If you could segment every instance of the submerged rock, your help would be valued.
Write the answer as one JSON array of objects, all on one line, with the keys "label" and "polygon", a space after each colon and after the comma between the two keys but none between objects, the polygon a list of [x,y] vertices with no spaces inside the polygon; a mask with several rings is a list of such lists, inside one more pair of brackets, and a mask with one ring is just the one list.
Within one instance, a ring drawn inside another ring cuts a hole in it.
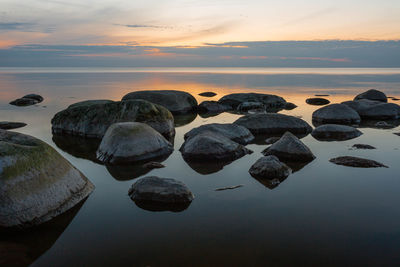
[{"label": "submerged rock", "polygon": [[216,101],[204,101],[198,105],[198,112],[201,114],[208,113],[213,114],[220,113],[231,110],[232,109],[230,106],[222,104]]},{"label": "submerged rock", "polygon": [[56,114],[51,121],[53,134],[67,134],[95,138],[102,138],[110,125],[114,123],[123,122],[140,122],[145,123],[152,127],[160,133],[168,138],[175,135],[174,123],[174,119],[171,113],[165,108],[159,105],[143,100],[132,100],[128,101],[95,104],[85,101],[86,105],[80,104],[66,109]]},{"label": "submerged rock", "polygon": [[122,98],[122,101],[137,99],[147,100],[148,101],[165,107],[173,114],[183,114],[187,113],[196,112],[197,106],[197,102],[195,98],[190,94],[186,92],[173,90],[152,90],[150,91],[137,91],[129,93]]},{"label": "submerged rock", "polygon": [[375,89],[371,89],[358,95],[354,98],[354,100],[358,100],[365,99],[377,101],[383,102],[387,102],[387,96],[382,92]]},{"label": "submerged rock", "polygon": [[330,101],[326,99],[322,98],[308,98],[307,100],[306,98],[306,103],[312,105],[326,105],[330,103]]},{"label": "submerged rock", "polygon": [[7,130],[15,129],[23,127],[27,125],[26,123],[18,122],[13,122],[4,121],[0,122],[0,129]]},{"label": "submerged rock", "polygon": [[245,145],[249,143],[254,140],[254,137],[248,129],[242,126],[234,124],[226,124],[215,123],[211,124],[208,124],[197,127],[188,132],[184,135],[184,139],[186,140],[204,132],[211,132],[222,135],[231,140],[240,144]]},{"label": "submerged rock", "polygon": [[292,170],[285,164],[280,161],[279,160],[276,156],[270,155],[272,156],[265,156],[261,158],[255,163],[250,168],[249,172],[252,176],[257,178],[276,179],[284,179],[291,174]]},{"label": "submerged rock", "polygon": [[197,94],[204,97],[213,97],[217,95],[216,93],[212,92],[205,92]]},{"label": "submerged rock", "polygon": [[76,205],[84,199],[93,191],[94,187],[92,183],[80,172],[51,147],[42,141],[30,136],[18,133],[0,130],[0,175],[1,179],[0,188],[0,227],[23,227],[41,224],[63,213]]},{"label": "submerged rock", "polygon": [[376,161],[367,159],[349,156],[342,156],[344,157],[339,157],[331,159],[330,158],[330,162],[334,163],[334,164],[352,167],[367,168],[373,168],[382,167],[389,168],[383,164]]},{"label": "submerged rock", "polygon": [[283,98],[275,95],[266,94],[252,93],[237,93],[233,94],[230,94],[223,97],[218,101],[222,104],[223,104],[231,106],[233,109],[237,109],[237,108],[241,103],[248,102],[260,102],[264,104],[266,108],[274,107],[278,108],[282,108],[285,106],[286,102]]},{"label": "submerged rock", "polygon": [[9,103],[12,105],[19,106],[25,106],[34,105],[39,103],[43,101],[43,97],[39,95],[35,94],[29,94],[24,96]]},{"label": "submerged rock", "polygon": [[307,162],[312,161],[315,157],[309,148],[294,135],[290,132],[286,132],[280,139],[280,140],[276,142],[262,152],[266,156],[273,155],[279,158],[279,160],[286,162],[286,161],[293,162]]},{"label": "submerged rock", "polygon": [[351,147],[357,149],[376,149],[376,148],[370,145],[366,144],[355,144]]},{"label": "submerged rock", "polygon": [[313,122],[317,124],[347,124],[351,125],[360,123],[361,119],[358,113],[354,110],[346,105],[342,104],[332,104],[321,108],[313,112],[312,117]]},{"label": "submerged rock", "polygon": [[146,124],[137,122],[127,122],[123,123],[115,123],[110,126],[104,136],[97,151],[97,158],[101,161],[108,164],[124,164],[152,159],[165,156],[171,154],[173,150],[172,144],[165,139],[162,135]]},{"label": "submerged rock", "polygon": [[301,135],[310,133],[312,130],[311,126],[308,123],[301,119],[296,117],[282,114],[270,113],[265,114],[261,114],[247,115],[240,118],[233,123],[246,127],[254,134],[282,134],[288,131],[292,133]]},{"label": "submerged rock", "polygon": [[315,139],[323,141],[336,141],[334,140],[340,141],[352,139],[362,135],[362,132],[355,128],[350,126],[333,124],[324,124],[326,125],[317,126],[319,127],[315,128],[311,134]]}]

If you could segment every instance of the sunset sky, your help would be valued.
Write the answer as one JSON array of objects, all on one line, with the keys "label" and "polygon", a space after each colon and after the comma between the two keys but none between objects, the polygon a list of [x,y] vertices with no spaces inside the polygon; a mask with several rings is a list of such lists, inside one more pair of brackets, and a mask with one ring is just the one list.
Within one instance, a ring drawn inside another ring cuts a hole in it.
[{"label": "sunset sky", "polygon": [[[154,57],[193,56],[193,52],[165,52],[166,47],[176,49],[187,50],[203,47],[218,46],[221,52],[225,48],[248,48],[257,41],[286,41],[305,40],[323,44],[322,40],[350,40],[365,41],[364,44],[379,40],[400,40],[400,1],[396,0],[306,0],[249,0],[245,1],[233,0],[148,0],[144,1],[120,0],[89,0],[83,1],[69,0],[0,0],[0,61],[0,65],[12,64],[10,57],[16,53],[21,56],[21,48],[26,56],[35,55],[39,50],[48,52],[45,57],[55,52],[77,50],[67,55],[73,57],[99,57],[111,59],[123,58],[127,55],[138,58],[138,47],[141,52],[140,56],[154,60]],[[223,59],[236,58],[266,60],[274,55],[259,51],[258,53],[231,54],[223,53],[217,55]],[[331,62],[344,63],[350,60],[347,56],[331,58],[327,56],[315,55],[313,61],[324,59]],[[290,57],[305,61],[301,58],[314,56],[298,54]],[[126,47],[131,48],[137,52],[126,51]],[[278,57],[285,58],[285,54],[279,54]],[[106,49],[108,45],[115,49]]]}]

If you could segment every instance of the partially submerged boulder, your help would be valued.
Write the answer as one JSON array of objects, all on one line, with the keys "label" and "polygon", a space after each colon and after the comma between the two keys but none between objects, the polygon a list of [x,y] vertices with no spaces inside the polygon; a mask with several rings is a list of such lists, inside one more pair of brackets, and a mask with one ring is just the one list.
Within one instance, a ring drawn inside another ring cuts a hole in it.
[{"label": "partially submerged boulder", "polygon": [[330,101],[324,98],[308,98],[307,100],[306,98],[306,103],[312,105],[326,105],[330,103]]},{"label": "partially submerged boulder", "polygon": [[198,112],[201,114],[208,113],[213,114],[220,113],[231,110],[232,109],[230,106],[222,104],[216,101],[204,101],[198,105]]},{"label": "partially submerged boulder", "polygon": [[280,139],[280,140],[276,142],[262,152],[266,156],[273,155],[279,158],[279,160],[286,162],[307,162],[312,161],[315,157],[309,148],[294,135],[290,132],[286,132]]},{"label": "partially submerged boulder", "polygon": [[346,105],[342,104],[330,104],[332,105],[325,106],[313,112],[312,117],[313,122],[317,124],[346,124],[351,125],[360,123],[361,119],[358,113],[354,110]]},{"label": "partially submerged boulder", "polygon": [[362,119],[377,120],[394,120],[400,118],[400,106],[396,104],[392,103],[385,103],[377,101],[370,100],[363,99],[356,101],[347,101],[342,103],[346,105],[353,109],[359,114]]},{"label": "partially submerged boulder", "polygon": [[148,101],[162,106],[166,108],[173,114],[183,114],[187,113],[196,112],[197,106],[197,100],[190,94],[186,92],[173,90],[151,90],[149,91],[137,91],[129,93],[122,98],[122,101],[137,99],[147,100]]},{"label": "partially submerged boulder", "polygon": [[141,161],[149,160],[165,156],[171,154],[173,150],[172,144],[168,141],[159,133],[145,123],[133,122],[125,122],[123,123],[115,123],[110,126],[104,136],[97,151],[97,158],[104,163],[109,164],[126,164]]},{"label": "partially submerged boulder", "polygon": [[374,89],[371,89],[358,95],[354,98],[354,100],[358,100],[365,99],[377,101],[383,102],[387,102],[387,96],[382,92],[378,90]]},{"label": "partially submerged boulder", "polygon": [[352,147],[352,148],[357,149],[368,149],[368,150],[372,149],[376,149],[376,148],[370,145],[366,144],[354,144]]},{"label": "partially submerged boulder", "polygon": [[311,134],[315,139],[323,141],[338,141],[349,140],[357,137],[363,134],[362,133],[362,132],[355,128],[350,126],[334,124],[325,124],[315,128]]},{"label": "partially submerged boulder", "polygon": [[228,138],[233,141],[243,145],[247,145],[249,143],[254,140],[254,137],[248,129],[242,126],[234,124],[211,123],[213,124],[208,124],[197,127],[188,132],[184,135],[184,139],[186,140],[195,136],[199,134],[207,131],[219,134],[224,136]]},{"label": "partially submerged boulder", "polygon": [[35,94],[29,94],[24,96],[9,103],[12,105],[19,106],[25,106],[34,105],[39,103],[43,101],[43,97],[39,95]]},{"label": "partially submerged boulder", "polygon": [[0,227],[24,227],[41,224],[63,213],[76,205],[84,199],[93,191],[94,187],[90,181],[55,150],[47,144],[33,137],[18,133],[0,130]]},{"label": "partially submerged boulder", "polygon": [[387,166],[383,164],[373,160],[355,157],[349,156],[342,156],[344,157],[339,157],[331,159],[330,158],[330,162],[334,163],[334,164],[346,166],[351,167],[368,168],[372,168],[383,167],[388,168]]},{"label": "partially submerged boulder", "polygon": [[72,108],[68,108],[56,114],[51,121],[53,134],[66,134],[75,135],[93,138],[102,138],[110,125],[114,123],[123,122],[140,122],[145,123],[152,127],[160,133],[168,138],[175,135],[174,123],[174,119],[171,113],[165,108],[159,105],[143,100],[131,100],[127,101],[115,102],[107,103],[94,103],[85,101],[87,104],[76,104]]},{"label": "partially submerged boulder", "polygon": [[13,122],[5,121],[1,121],[0,124],[0,129],[7,130],[15,129],[23,127],[27,125],[26,123],[20,122]]},{"label": "partially submerged boulder", "polygon": [[269,94],[251,93],[237,93],[233,94],[230,94],[223,97],[218,101],[222,104],[223,104],[231,106],[233,109],[237,109],[237,108],[241,103],[248,102],[260,102],[264,104],[266,108],[282,108],[285,106],[286,102],[283,98],[278,96]]},{"label": "partially submerged boulder", "polygon": [[281,162],[276,156],[271,155],[269,156],[265,156],[256,161],[251,167],[249,171],[249,172],[252,176],[256,178],[275,179],[284,179],[291,174],[292,170],[286,164]]}]

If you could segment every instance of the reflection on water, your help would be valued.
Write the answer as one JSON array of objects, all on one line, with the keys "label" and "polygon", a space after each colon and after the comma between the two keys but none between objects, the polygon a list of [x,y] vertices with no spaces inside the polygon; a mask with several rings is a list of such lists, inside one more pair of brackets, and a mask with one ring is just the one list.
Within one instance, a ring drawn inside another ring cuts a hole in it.
[{"label": "reflection on water", "polygon": [[158,202],[138,201],[134,201],[136,205],[140,208],[144,210],[155,212],[169,211],[174,212],[181,212],[185,210],[189,207],[191,203],[166,203]]},{"label": "reflection on water", "polygon": [[188,124],[195,120],[197,116],[197,113],[190,113],[188,114],[174,115],[174,126],[176,127],[180,127]]},{"label": "reflection on water", "polygon": [[101,162],[96,157],[96,152],[100,144],[101,140],[93,138],[86,138],[78,136],[64,135],[53,135],[52,140],[56,146],[69,154],[75,157],[85,159],[101,164]]}]

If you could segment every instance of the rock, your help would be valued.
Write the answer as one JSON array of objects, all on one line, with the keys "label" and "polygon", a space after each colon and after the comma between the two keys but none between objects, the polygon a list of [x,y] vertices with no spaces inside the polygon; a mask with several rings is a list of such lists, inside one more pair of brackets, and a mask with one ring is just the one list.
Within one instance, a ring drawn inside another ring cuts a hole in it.
[{"label": "rock", "polygon": [[364,109],[367,109],[373,106],[380,104],[382,104],[382,102],[365,99],[360,99],[362,100],[354,101],[346,101],[341,103],[355,110],[358,113]]},{"label": "rock", "polygon": [[264,104],[266,108],[282,108],[285,106],[286,102],[283,98],[275,95],[266,94],[252,93],[236,93],[234,94],[230,94],[223,97],[218,101],[222,104],[228,105],[235,109],[242,103],[247,102],[260,102]]},{"label": "rock", "polygon": [[272,135],[277,134],[282,134],[288,131],[294,134],[309,134],[312,130],[311,126],[308,123],[301,119],[296,117],[282,114],[268,113],[266,114],[261,114],[247,115],[240,118],[233,123],[243,126],[250,130],[254,134],[268,134]]},{"label": "rock", "polygon": [[132,185],[128,193],[131,199],[140,207],[148,210],[157,211],[167,210],[176,211],[181,211],[187,208],[193,200],[194,196],[193,194],[184,183],[170,178],[161,178],[154,176],[149,176],[141,179]]},{"label": "rock", "polygon": [[122,101],[137,99],[147,100],[148,101],[166,107],[173,115],[180,114],[191,113],[196,112],[197,106],[197,102],[195,98],[190,94],[186,92],[181,91],[169,90],[154,90],[150,91],[138,91],[129,93],[122,98]]},{"label": "rock", "polygon": [[375,105],[362,109],[358,111],[359,114],[362,119],[381,120],[395,120],[399,118],[400,118],[400,106],[396,104],[392,103],[383,103]]},{"label": "rock", "polygon": [[383,92],[373,89],[371,89],[367,91],[358,95],[354,98],[355,102],[357,100],[366,99],[383,102],[387,102],[387,98],[385,94]]},{"label": "rock", "polygon": [[219,102],[215,101],[204,101],[198,105],[198,111],[200,114],[209,113],[213,114],[216,113],[220,113],[231,110],[231,107],[227,105],[221,104]]},{"label": "rock", "polygon": [[215,191],[220,191],[231,190],[239,188],[245,186],[243,185],[237,185],[235,186],[229,186],[215,189]]},{"label": "rock", "polygon": [[0,227],[24,227],[41,224],[63,213],[76,205],[84,199],[93,191],[94,187],[92,183],[80,172],[51,147],[42,141],[30,136],[18,133],[0,130],[0,175],[1,179],[0,188]]},{"label": "rock", "polygon": [[370,145],[366,144],[355,144],[351,147],[357,149],[376,149],[376,148]]},{"label": "rock", "polygon": [[330,158],[330,162],[334,163],[334,164],[352,167],[367,168],[372,168],[383,167],[388,168],[388,167],[376,161],[367,159],[349,156],[342,156],[344,157],[339,157],[331,159]]},{"label": "rock", "polygon": [[274,155],[279,158],[279,160],[286,162],[286,161],[295,162],[307,162],[312,161],[315,157],[309,148],[296,137],[296,136],[289,132],[286,132],[280,139],[280,140],[273,144],[262,152],[266,156],[270,155]]},{"label": "rock", "polygon": [[267,138],[265,141],[266,144],[272,144],[276,142],[281,138],[279,137],[269,137],[271,138]]},{"label": "rock", "polygon": [[362,132],[355,128],[350,126],[333,124],[324,124],[326,125],[317,126],[319,127],[315,128],[311,134],[315,139],[323,141],[340,141],[352,139],[362,135]]},{"label": "rock", "polygon": [[124,164],[148,160],[165,156],[171,154],[173,150],[172,144],[166,140],[163,136],[145,123],[133,122],[125,122],[123,123],[115,123],[110,126],[104,136],[97,151],[97,159],[107,164]]},{"label": "rock", "polygon": [[216,93],[212,92],[205,92],[197,94],[204,97],[213,97],[217,95]]},{"label": "rock", "polygon": [[110,125],[114,123],[123,122],[142,122],[147,124],[152,127],[167,138],[174,136],[175,132],[174,125],[174,119],[171,113],[165,108],[159,105],[143,100],[132,100],[128,101],[95,104],[91,103],[87,105],[80,105],[66,109],[56,114],[51,121],[52,125],[52,130],[54,134],[66,134],[75,135],[93,138],[102,138]]},{"label": "rock", "polygon": [[27,125],[26,123],[18,122],[13,122],[4,121],[0,122],[0,129],[6,130],[15,129],[23,127]]},{"label": "rock", "polygon": [[241,145],[220,134],[214,132],[208,131],[204,131],[186,140],[181,147],[180,150],[185,160],[190,161],[232,161],[253,152],[242,145]]},{"label": "rock", "polygon": [[396,98],[392,98],[393,101],[399,101],[400,99]]},{"label": "rock", "polygon": [[377,122],[376,122],[374,126],[377,128],[381,128],[385,129],[394,128],[395,126],[384,121],[379,121]]},{"label": "rock", "polygon": [[110,100],[85,100],[87,101],[83,101],[72,104],[69,107],[68,105],[68,109],[71,108],[77,107],[81,107],[85,106],[87,107],[93,105],[99,104],[103,104],[114,103],[114,101]]},{"label": "rock", "polygon": [[25,106],[34,105],[43,101],[43,97],[39,95],[35,94],[29,94],[24,96],[9,103],[12,105],[21,106]]},{"label": "rock", "polygon": [[184,139],[186,140],[204,132],[211,132],[222,135],[231,140],[240,144],[245,145],[249,143],[254,140],[254,137],[248,129],[242,126],[234,124],[226,124],[215,123],[211,124],[208,124],[197,127],[188,132],[184,135]]},{"label": "rock", "polygon": [[312,105],[326,105],[330,103],[330,101],[326,99],[322,98],[308,98],[307,100],[306,98],[306,103]]},{"label": "rock", "polygon": [[29,94],[22,97],[25,98],[36,100],[39,103],[43,101],[44,99],[43,97],[37,94]]},{"label": "rock", "polygon": [[346,124],[351,125],[360,123],[361,119],[357,112],[351,108],[344,104],[332,104],[321,108],[313,112],[312,117],[313,122],[317,124]]},{"label": "rock", "polygon": [[149,169],[163,168],[166,166],[162,164],[163,163],[153,161],[151,162],[145,163],[143,166],[144,168]]},{"label": "rock", "polygon": [[284,107],[285,110],[292,110],[298,107],[297,106],[297,105],[293,103],[289,102],[287,102]]},{"label": "rock", "polygon": [[264,104],[260,102],[244,102],[240,104],[239,104],[237,108],[238,111],[241,112],[246,112],[250,110],[261,110],[265,111],[266,108]]},{"label": "rock", "polygon": [[291,174],[292,170],[285,164],[279,161],[279,160],[276,156],[270,155],[272,156],[267,156],[260,158],[257,162],[252,165],[249,171],[249,172],[252,176],[257,178],[276,179],[284,179]]}]

